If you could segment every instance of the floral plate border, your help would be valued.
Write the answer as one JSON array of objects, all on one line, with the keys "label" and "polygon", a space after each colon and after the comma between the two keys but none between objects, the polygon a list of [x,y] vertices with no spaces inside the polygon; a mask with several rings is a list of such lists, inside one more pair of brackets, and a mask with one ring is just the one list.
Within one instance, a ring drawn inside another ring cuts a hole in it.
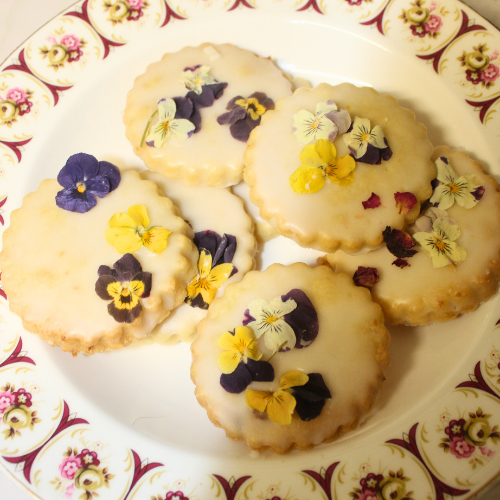
[{"label": "floral plate border", "polygon": [[[4,331],[0,343],[0,463],[35,495],[48,500],[56,491],[63,497],[128,499],[183,500],[199,498],[244,499],[347,498],[367,500],[395,498],[399,500],[421,499],[470,498],[497,476],[500,465],[497,443],[500,433],[500,344],[497,339],[499,322],[488,327],[483,350],[463,378],[455,383],[433,418],[423,418],[368,452],[363,463],[350,463],[341,457],[297,467],[296,473],[278,479],[258,468],[244,475],[237,469],[214,470],[210,475],[181,470],[125,447],[103,444],[89,422],[74,412],[64,400],[38,386],[36,356],[23,351],[23,339],[13,330]],[[168,28],[171,23],[188,21],[208,8],[227,13],[237,10],[268,8],[272,2],[243,0],[206,0],[204,4],[185,5],[181,0],[106,0],[102,2],[86,0],[78,2],[32,36],[0,66],[0,179],[8,181],[11,172],[23,159],[23,153],[36,132],[40,117],[58,104],[62,94],[71,90],[81,76],[98,61],[111,57],[113,52],[148,30]],[[297,12],[312,16],[343,15],[346,20],[369,28],[428,63],[428,70],[437,73],[470,108],[470,116],[484,125],[484,133],[489,140],[497,141],[500,134],[500,56],[500,32],[456,0],[341,0],[333,3],[323,0],[299,0],[272,5],[273,10]],[[0,228],[4,228],[9,211],[8,188],[0,198]],[[0,271],[0,314],[7,317],[7,298],[1,287]]]}]

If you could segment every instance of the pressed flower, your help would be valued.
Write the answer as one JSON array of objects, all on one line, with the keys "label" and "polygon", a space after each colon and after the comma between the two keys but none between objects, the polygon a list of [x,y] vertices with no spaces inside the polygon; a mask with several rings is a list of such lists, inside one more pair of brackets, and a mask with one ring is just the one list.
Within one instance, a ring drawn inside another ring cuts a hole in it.
[{"label": "pressed flower", "polygon": [[365,201],[361,202],[365,210],[368,209],[373,209],[378,207],[381,206],[381,202],[379,196],[372,192],[371,196]]},{"label": "pressed flower", "polygon": [[336,149],[333,143],[324,139],[320,139],[314,144],[307,145],[301,152],[300,157],[302,164],[291,176],[289,180],[290,185],[294,191],[299,194],[306,193],[314,193],[320,190],[324,186],[326,178],[335,183],[344,186],[351,184],[354,178],[353,174],[356,164],[353,158],[348,155],[336,159]]},{"label": "pressed flower", "polygon": [[436,160],[437,174],[437,185],[434,190],[433,194],[429,201],[440,209],[445,210],[451,207],[455,201],[462,207],[469,209],[475,207],[484,193],[484,189],[479,178],[474,175],[458,176],[449,164],[447,157],[441,157]]},{"label": "pressed flower", "polygon": [[230,100],[226,108],[228,112],[221,115],[217,118],[217,122],[221,125],[230,124],[230,132],[233,138],[245,142],[248,140],[250,133],[260,123],[262,115],[269,109],[274,109],[274,101],[264,93],[260,92],[255,92],[246,99],[241,96],[237,96]]},{"label": "pressed flower", "polygon": [[58,174],[57,180],[64,189],[58,192],[55,198],[57,206],[66,210],[79,213],[85,213],[95,206],[97,203],[95,196],[102,198],[115,189],[119,185],[121,177],[119,169],[110,163],[105,161],[99,162],[94,156],[83,153],[79,153],[69,157],[65,165]]},{"label": "pressed flower", "polygon": [[[157,111],[155,111],[148,121],[144,135],[147,144],[159,148],[163,146],[170,137],[175,137],[180,140],[184,140],[191,136],[196,126],[189,120],[183,118],[175,119],[177,108],[176,102],[170,98],[159,100]],[[158,122],[151,128],[151,121],[158,112]],[[141,139],[141,146],[143,141]]]},{"label": "pressed flower", "polygon": [[349,113],[345,110],[339,110],[333,100],[318,103],[314,114],[306,110],[301,110],[294,114],[292,121],[292,130],[297,141],[303,144],[307,144],[320,139],[325,139],[332,142],[338,134],[343,134],[348,130],[351,124],[351,119]]},{"label": "pressed flower", "polygon": [[291,423],[292,415],[295,409],[297,403],[295,397],[287,390],[293,387],[305,385],[309,379],[307,375],[299,371],[292,371],[286,373],[281,377],[279,389],[275,392],[265,391],[260,391],[247,389],[245,398],[248,405],[252,408],[262,413],[267,412],[268,417],[273,421],[281,425],[286,425]]},{"label": "pressed flower", "polygon": [[417,203],[417,198],[413,193],[409,192],[396,192],[394,195],[395,202],[398,209],[399,214],[403,215],[409,212]]},{"label": "pressed flower", "polygon": [[432,226],[432,232],[419,232],[414,234],[413,237],[421,246],[424,251],[432,258],[432,263],[434,268],[444,267],[453,263],[457,264],[466,259],[466,250],[456,244],[455,241],[460,235],[460,229],[454,220],[447,217],[443,217],[435,220]]},{"label": "pressed flower", "polygon": [[257,360],[247,357],[246,361],[242,360],[231,374],[222,373],[220,377],[220,383],[224,390],[230,393],[239,394],[245,390],[251,382],[270,382],[274,380],[274,370],[271,364],[267,361]]},{"label": "pressed flower", "polygon": [[356,117],[352,125],[352,130],[344,135],[344,141],[349,148],[353,157],[358,161],[371,164],[380,164],[382,159],[387,160],[392,156],[392,152],[389,147],[384,135],[382,128],[378,125],[372,128],[369,119]]},{"label": "pressed flower", "polygon": [[368,288],[370,288],[379,281],[379,273],[376,268],[370,267],[358,266],[358,267],[353,276],[353,280],[356,286],[362,286]]},{"label": "pressed flower", "polygon": [[305,385],[298,385],[291,388],[291,392],[296,400],[296,405],[295,410],[302,421],[309,421],[319,416],[325,404],[326,400],[331,398],[331,394],[323,379],[322,375],[318,373],[309,373],[308,376],[309,379]]},{"label": "pressed flower", "polygon": [[391,265],[395,265],[400,268],[408,267],[410,266],[409,262],[405,259],[398,258],[391,263]]},{"label": "pressed flower", "polygon": [[106,240],[120,253],[132,253],[140,249],[143,245],[150,250],[156,253],[161,253],[166,249],[168,237],[172,232],[162,227],[154,226],[150,226],[150,222],[146,207],[142,205],[135,205],[130,207],[126,213],[115,213],[109,221],[109,227],[106,231]]},{"label": "pressed flower", "polygon": [[247,317],[243,323],[254,330],[257,339],[264,335],[264,342],[267,348],[274,352],[283,349],[292,349],[295,345],[297,341],[294,331],[291,325],[285,320],[285,316],[297,308],[297,304],[295,300],[291,299],[283,301],[283,297],[279,296],[268,302],[263,299],[257,299],[251,302],[246,313]]},{"label": "pressed flower", "polygon": [[213,259],[211,254],[206,248],[201,248],[198,263],[198,273],[189,284],[187,288],[187,296],[185,300],[188,304],[208,310],[208,306],[212,301],[222,283],[231,277],[234,273],[236,268],[232,264],[224,263],[213,266]]},{"label": "pressed flower", "polygon": [[226,331],[219,337],[218,346],[224,351],[218,356],[217,364],[220,370],[225,374],[229,374],[235,371],[241,361],[245,361],[249,358],[254,360],[258,360],[262,357],[262,353],[258,349],[257,340],[253,329],[246,326],[238,326],[233,333]]},{"label": "pressed flower", "polygon": [[401,230],[393,229],[388,225],[383,232],[383,237],[389,251],[397,257],[403,259],[411,257],[417,253],[417,250],[412,249],[415,245],[415,243],[409,234]]},{"label": "pressed flower", "polygon": [[151,291],[152,281],[152,275],[148,272],[143,272],[140,264],[132,254],[128,253],[113,264],[113,269],[104,265],[99,267],[98,273],[99,277],[96,283],[95,288],[97,295],[104,300],[111,301],[108,305],[108,313],[118,322],[123,322],[130,323],[142,313],[143,307],[140,299],[149,297]]},{"label": "pressed flower", "polygon": [[193,67],[186,67],[181,75],[180,80],[189,90],[191,90],[197,94],[202,94],[202,86],[217,83],[217,81],[210,75],[211,67],[204,65],[197,65]]}]

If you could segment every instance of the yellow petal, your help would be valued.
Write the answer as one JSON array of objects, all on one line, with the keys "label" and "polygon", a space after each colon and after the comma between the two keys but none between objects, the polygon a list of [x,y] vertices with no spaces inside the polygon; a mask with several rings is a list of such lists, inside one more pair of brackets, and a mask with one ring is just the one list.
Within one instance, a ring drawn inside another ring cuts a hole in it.
[{"label": "yellow petal", "polygon": [[223,351],[218,357],[217,361],[217,365],[222,372],[222,373],[227,374],[233,373],[242,359],[242,354],[236,351]]},{"label": "yellow petal", "polygon": [[322,168],[305,164],[300,166],[292,175],[289,179],[290,185],[294,192],[299,194],[310,193],[314,193],[320,190],[325,185],[325,174]]},{"label": "yellow petal", "polygon": [[305,385],[309,379],[308,375],[307,375],[302,372],[296,370],[285,373],[281,378],[280,381],[280,390],[284,390],[292,387],[301,386]]},{"label": "yellow petal", "polygon": [[300,154],[300,159],[302,164],[306,165],[319,167],[326,163],[322,161],[315,149],[315,144],[310,144],[306,146],[303,149]]},{"label": "yellow petal", "polygon": [[121,254],[132,253],[138,250],[143,246],[143,242],[141,238],[137,233],[135,229],[124,227],[111,227],[106,230],[105,236],[107,241]]},{"label": "yellow petal", "polygon": [[144,284],[142,281],[136,280],[130,282],[129,287],[131,293],[140,297],[144,292],[145,288]]},{"label": "yellow petal", "polygon": [[198,262],[198,268],[201,278],[206,278],[209,274],[211,270],[212,262],[212,257],[209,251],[205,249],[201,249]]},{"label": "yellow petal", "polygon": [[224,350],[237,350],[237,340],[236,335],[231,334],[228,330],[219,337],[218,344],[219,347]]},{"label": "yellow petal", "polygon": [[146,207],[142,205],[134,205],[129,208],[127,212],[128,214],[134,221],[136,226],[141,226],[145,228],[149,226],[150,222]]},{"label": "yellow petal", "polygon": [[188,303],[192,303],[191,302],[200,292],[200,281],[199,276],[197,276],[190,282],[187,288],[187,293]]},{"label": "yellow petal", "polygon": [[116,281],[109,284],[108,285],[106,289],[108,293],[111,297],[115,298],[120,296],[121,286],[121,284],[117,281]]},{"label": "yellow petal", "polygon": [[334,162],[336,157],[336,149],[333,143],[332,143],[326,139],[320,139],[314,144],[314,148],[317,154],[321,159],[323,164],[328,164]]},{"label": "yellow petal", "polygon": [[202,298],[205,303],[210,304],[215,297],[217,290],[216,288],[213,288],[204,286],[199,289],[199,292],[202,296]]},{"label": "yellow petal", "polygon": [[272,398],[267,405],[267,414],[272,421],[282,425],[287,425],[291,423],[292,417],[296,404],[295,398],[289,393],[285,391],[280,390],[275,392]]},{"label": "yellow petal", "polygon": [[269,402],[273,397],[273,393],[266,391],[260,391],[247,389],[249,390],[246,390],[245,399],[248,405],[252,408],[261,412],[264,413]]},{"label": "yellow petal", "polygon": [[150,250],[156,253],[161,253],[166,249],[168,237],[172,232],[164,228],[160,227],[150,229],[142,234],[142,239],[145,246]]},{"label": "yellow petal", "polygon": [[108,223],[110,228],[121,227],[126,227],[136,229],[137,227],[134,220],[126,213],[115,213],[111,218]]},{"label": "yellow petal", "polygon": [[207,279],[212,287],[219,288],[222,284],[225,281],[229,278],[234,268],[232,264],[227,263],[223,264],[220,264],[214,267],[210,272]]}]

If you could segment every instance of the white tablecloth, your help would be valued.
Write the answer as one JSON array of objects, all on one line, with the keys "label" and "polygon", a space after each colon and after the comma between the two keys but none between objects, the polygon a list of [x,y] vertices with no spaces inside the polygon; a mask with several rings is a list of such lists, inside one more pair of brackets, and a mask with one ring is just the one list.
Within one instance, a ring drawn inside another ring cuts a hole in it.
[{"label": "white tablecloth", "polygon": [[[0,63],[35,31],[49,20],[72,4],[74,0],[0,0]],[[466,0],[468,4],[498,27],[500,27],[500,0]],[[32,496],[27,494],[18,484],[13,482],[0,470],[0,500],[32,500]],[[486,495],[480,500],[500,500],[500,485]]]}]

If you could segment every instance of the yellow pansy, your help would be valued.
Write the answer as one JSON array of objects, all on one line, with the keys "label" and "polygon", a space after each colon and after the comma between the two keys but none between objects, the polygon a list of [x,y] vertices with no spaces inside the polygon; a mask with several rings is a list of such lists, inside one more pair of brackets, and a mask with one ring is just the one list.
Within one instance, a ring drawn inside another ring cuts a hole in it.
[{"label": "yellow pansy", "polygon": [[235,101],[235,104],[245,109],[252,120],[258,120],[267,110],[265,106],[261,104],[257,98],[253,97],[250,97],[246,100],[242,98]]},{"label": "yellow pansy", "polygon": [[212,268],[212,257],[209,251],[202,247],[198,262],[198,274],[189,284],[187,288],[187,293],[186,302],[191,305],[196,297],[200,294],[206,309],[215,296],[219,287],[230,277],[234,269],[234,265],[227,263],[220,264]]},{"label": "yellow pansy", "polygon": [[292,417],[296,404],[296,398],[287,390],[293,387],[305,385],[309,380],[309,376],[299,371],[291,371],[283,375],[280,380],[280,386],[278,390],[274,392],[247,389],[245,398],[248,405],[252,408],[262,413],[266,411],[268,416],[272,421],[282,425],[287,425],[291,423]]},{"label": "yellow pansy", "polygon": [[109,221],[109,227],[106,231],[106,240],[121,254],[132,253],[140,249],[143,245],[150,250],[156,253],[160,253],[164,251],[167,246],[168,237],[172,232],[162,227],[150,226],[150,222],[146,207],[142,205],[135,205],[130,207],[126,213],[116,213]]},{"label": "yellow pansy", "polygon": [[241,361],[245,361],[249,358],[257,361],[262,357],[262,353],[258,349],[258,344],[253,329],[246,326],[239,326],[235,328],[234,335],[229,332],[222,333],[218,341],[218,346],[225,351],[218,356],[217,364],[221,371],[226,374],[233,373]]},{"label": "yellow pansy", "polygon": [[333,143],[325,139],[320,139],[314,144],[307,145],[301,152],[300,157],[302,164],[292,175],[289,180],[290,185],[294,191],[299,194],[306,193],[314,193],[320,190],[324,186],[326,178],[335,183],[344,186],[351,184],[354,178],[353,174],[356,164],[354,159],[350,156],[346,155],[337,159],[336,156],[336,149]]}]

